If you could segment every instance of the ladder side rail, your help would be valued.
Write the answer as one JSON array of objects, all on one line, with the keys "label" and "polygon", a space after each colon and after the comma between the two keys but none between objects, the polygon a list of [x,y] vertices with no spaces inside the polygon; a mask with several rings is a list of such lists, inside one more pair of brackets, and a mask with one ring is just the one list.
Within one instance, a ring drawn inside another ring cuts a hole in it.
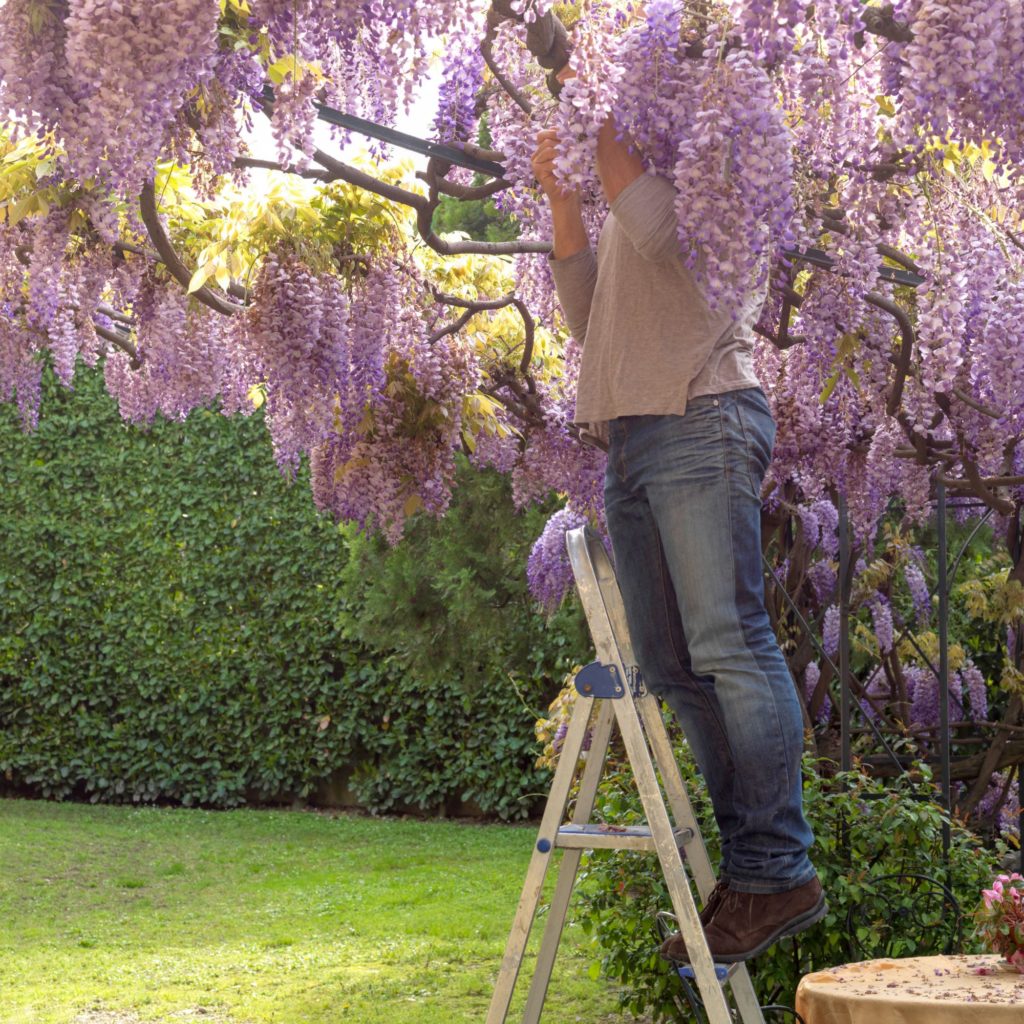
[{"label": "ladder side rail", "polygon": [[[523,1024],[538,1024],[549,986],[583,850],[579,849],[565,849],[559,867],[556,885],[547,914],[547,919],[524,1010]],[[596,701],[596,712],[590,751],[587,756],[574,809],[570,820],[574,824],[589,824],[613,733],[615,715],[611,700]]]},{"label": "ladder side rail", "polygon": [[541,899],[545,877],[551,858],[558,829],[563,820],[594,703],[592,699],[579,696],[570,721],[529,865],[486,1019],[486,1024],[505,1024],[535,915]]},{"label": "ladder side rail", "polygon": [[[671,745],[658,700],[653,694],[648,693],[638,700],[641,716],[672,811],[676,824],[686,824],[694,829],[695,837],[686,847],[687,862],[703,899],[706,899],[715,881],[714,871]],[[730,973],[728,982],[742,1021],[746,1024],[764,1024],[763,1014],[746,963],[735,966]]]},{"label": "ladder side rail", "polygon": [[765,1024],[762,1008],[758,999],[748,967],[746,963],[741,963],[730,975],[728,983],[742,1022],[746,1024]]},{"label": "ladder side rail", "polygon": [[[629,692],[623,698],[613,702],[617,721],[675,912],[688,947],[698,986],[707,1009],[710,1024],[732,1024],[731,1012],[700,925],[696,905],[654,768],[633,697]],[[599,661],[603,664],[615,666],[624,681],[630,680],[623,659],[632,657],[628,626],[613,569],[603,545],[593,532],[584,527],[567,533],[567,547]]]},{"label": "ladder side rail", "polygon": [[677,825],[683,824],[693,829],[695,834],[694,840],[686,848],[687,863],[695,881],[702,900],[706,900],[715,884],[716,876],[673,750],[662,714],[659,699],[652,694],[647,693],[637,701],[640,714],[664,788],[673,817]]}]

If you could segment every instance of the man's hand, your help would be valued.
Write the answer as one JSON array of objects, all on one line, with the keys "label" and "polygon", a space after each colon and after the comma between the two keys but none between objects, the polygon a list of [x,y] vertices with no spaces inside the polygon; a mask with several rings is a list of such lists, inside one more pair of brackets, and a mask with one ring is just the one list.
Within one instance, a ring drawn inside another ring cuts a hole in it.
[{"label": "man's hand", "polygon": [[563,189],[555,179],[554,166],[558,135],[554,130],[544,130],[537,135],[538,146],[531,160],[532,169],[538,183],[545,193],[552,213],[553,229],[553,254],[556,259],[567,258],[589,247],[589,240],[582,220],[580,196],[576,191]]},{"label": "man's hand", "polygon": [[535,178],[552,205],[577,199],[577,194],[572,190],[565,190],[558,183],[555,177],[554,168],[558,138],[557,131],[548,129],[540,132],[537,137],[537,147],[531,159],[531,165]]}]

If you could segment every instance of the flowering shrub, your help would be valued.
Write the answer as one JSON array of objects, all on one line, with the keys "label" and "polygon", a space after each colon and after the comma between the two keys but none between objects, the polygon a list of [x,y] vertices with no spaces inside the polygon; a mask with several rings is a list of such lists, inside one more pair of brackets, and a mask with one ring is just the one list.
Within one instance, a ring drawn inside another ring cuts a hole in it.
[{"label": "flowering shrub", "polygon": [[[802,973],[872,956],[918,956],[941,952],[957,930],[952,912],[928,916],[930,927],[920,928],[921,897],[902,887],[893,898],[883,880],[895,876],[940,876],[962,907],[990,879],[999,854],[982,847],[977,837],[949,818],[932,798],[933,790],[927,769],[919,765],[920,775],[893,780],[872,779],[861,771],[835,772],[835,764],[805,759],[803,803],[816,838],[810,854],[827,895],[830,910],[823,922],[792,940],[782,940],[752,962],[751,971],[761,1002],[791,1004]],[[659,956],[654,924],[656,912],[670,908],[670,899],[659,869],[647,854],[595,851],[584,856],[574,918],[593,943],[594,969],[621,986],[623,1008],[637,1015],[648,1014],[656,1021],[677,1020],[678,981]],[[618,824],[637,824],[644,818],[628,766],[621,763],[606,775],[597,799],[595,818]],[[674,747],[713,864],[718,860],[718,835],[708,799],[688,745],[679,738]],[[948,869],[941,868],[943,827],[950,826]],[[981,951],[977,941],[966,952]]]},{"label": "flowering shrub", "polygon": [[983,902],[976,915],[979,936],[990,949],[1000,954],[1019,972],[1024,974],[1024,877],[1017,873],[998,875],[991,888],[982,890]]}]

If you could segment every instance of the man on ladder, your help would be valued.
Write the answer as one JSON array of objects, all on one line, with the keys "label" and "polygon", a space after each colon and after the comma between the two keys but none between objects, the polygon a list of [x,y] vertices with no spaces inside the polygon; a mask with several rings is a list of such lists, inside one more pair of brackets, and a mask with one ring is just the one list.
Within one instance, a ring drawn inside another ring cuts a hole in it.
[{"label": "man on ladder", "polygon": [[[779,939],[810,927],[827,913],[824,895],[807,853],[813,838],[802,811],[802,719],[796,689],[765,612],[760,539],[760,489],[771,455],[776,425],[752,367],[753,330],[766,294],[752,292],[738,316],[710,310],[679,252],[674,185],[649,173],[609,119],[598,136],[597,172],[611,208],[595,256],[584,227],[578,194],[564,194],[554,179],[555,132],[540,132],[532,167],[551,207],[555,240],[550,269],[571,331],[584,347],[575,420],[608,444],[605,508],[633,647],[644,681],[676,713],[706,781],[721,835],[720,877],[699,915],[710,950],[718,963],[735,963],[756,956]],[[665,941],[661,953],[670,960],[687,961],[686,945],[677,933]]]}]

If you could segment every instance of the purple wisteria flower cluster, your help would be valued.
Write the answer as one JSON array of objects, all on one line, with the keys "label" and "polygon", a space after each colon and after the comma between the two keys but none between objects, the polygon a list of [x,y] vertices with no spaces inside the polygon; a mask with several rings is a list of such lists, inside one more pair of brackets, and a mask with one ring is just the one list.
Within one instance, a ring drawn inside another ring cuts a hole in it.
[{"label": "purple wisteria flower cluster", "polygon": [[602,17],[592,17],[578,30],[572,64],[577,77],[566,83],[554,123],[559,132],[560,153],[556,168],[567,187],[593,191],[597,131],[612,116],[619,132],[636,146],[649,168],[677,184],[680,249],[705,289],[710,303],[740,316],[744,299],[766,281],[770,256],[792,240],[790,226],[794,212],[792,139],[770,78],[751,53],[735,49],[723,56],[718,35],[705,39],[703,57],[686,53],[693,39],[684,22],[683,6],[669,0],[654,0],[644,6],[643,20],[622,34],[622,13],[611,9]]},{"label": "purple wisteria flower cluster", "polygon": [[566,546],[566,533],[587,523],[587,516],[568,507],[557,512],[548,520],[543,532],[533,546],[527,565],[527,576],[532,596],[547,610],[553,611],[573,587],[573,577]]},{"label": "purple wisteria flower cluster", "polygon": [[370,273],[352,296],[347,311],[347,369],[332,383],[336,395],[332,426],[311,453],[314,498],[320,508],[369,529],[378,529],[392,544],[400,541],[407,518],[421,509],[435,516],[443,514],[449,505],[455,470],[455,452],[461,448],[464,394],[478,383],[480,372],[475,350],[466,340],[447,335],[432,343],[425,334],[421,313],[402,302],[406,282],[394,273]]},{"label": "purple wisteria flower cluster", "polygon": [[1002,138],[1011,157],[1018,158],[1024,153],[1024,133],[1019,112],[1024,108],[1024,10],[1018,0],[903,0],[895,6],[896,16],[906,21],[914,38],[891,53],[888,59],[898,64],[908,104],[941,137],[951,130],[958,135]]},{"label": "purple wisteria flower cluster", "polygon": [[234,372],[235,359],[227,323],[210,311],[196,305],[180,292],[159,287],[151,276],[147,276],[137,295],[138,326],[135,341],[141,366],[135,368],[126,354],[120,350],[110,354],[103,365],[108,392],[117,399],[122,417],[132,423],[150,423],[158,413],[170,419],[183,420],[193,409],[211,405],[230,390],[229,378]]},{"label": "purple wisteria flower cluster", "polygon": [[[680,246],[713,301],[729,306],[770,273],[775,288],[760,327],[777,333],[784,296],[797,296],[786,345],[759,344],[754,356],[779,427],[766,497],[774,509],[798,509],[804,535],[828,556],[809,568],[806,593],[821,606],[835,600],[836,493],[846,496],[856,543],[865,547],[894,500],[912,522],[926,516],[937,452],[947,475],[986,477],[999,504],[1024,498],[1024,388],[1024,250],[1021,246],[1024,20],[1018,0],[898,0],[891,9],[854,0],[715,0],[707,5],[599,0],[583,5],[570,34],[574,78],[554,104],[528,45],[528,28],[556,7],[543,0],[513,0],[523,23],[501,22],[491,40],[494,64],[517,93],[513,99],[483,67],[479,44],[494,26],[489,0],[370,0],[328,5],[306,0],[164,0],[144,5],[101,0],[9,0],[0,6],[0,104],[11,115],[0,148],[38,138],[47,157],[2,202],[10,215],[0,234],[0,397],[17,400],[27,426],[36,419],[41,366],[47,358],[67,384],[77,361],[105,358],[108,383],[129,419],[182,415],[218,394],[225,409],[248,409],[251,385],[259,383],[279,460],[291,469],[303,452],[317,451],[317,496],[324,506],[398,534],[408,508],[444,508],[462,411],[485,371],[460,340],[428,344],[422,278],[381,261],[365,281],[304,264],[302,243],[272,249],[250,280],[231,282],[230,301],[248,308],[222,321],[163,270],[138,218],[138,189],[167,158],[189,163],[201,195],[213,195],[245,147],[240,132],[259,111],[261,86],[272,79],[278,91],[271,124],[281,162],[293,167],[312,152],[313,98],[387,125],[442,58],[438,137],[468,138],[481,106],[512,186],[496,198],[530,240],[548,237],[549,216],[528,161],[538,129],[555,126],[562,136],[561,171],[584,190],[585,222],[595,240],[607,211],[592,181],[596,134],[610,115],[655,170],[678,185]],[[532,380],[530,421],[511,413],[513,394],[492,381],[501,428],[478,437],[473,459],[511,473],[520,504],[561,492],[574,513],[599,523],[603,457],[575,440],[572,409],[579,354],[571,345]],[[543,328],[560,329],[546,260],[533,252],[514,255],[516,288]],[[831,272],[776,258],[786,244],[824,248],[834,260]],[[926,580],[909,563],[903,570],[919,626],[931,615]],[[886,593],[870,607],[879,646],[888,652],[892,595]],[[206,244],[205,227],[173,225],[186,263]],[[879,278],[882,262],[923,279],[915,290]],[[886,304],[905,309],[914,335],[904,363],[904,338]],[[835,650],[835,612],[828,611],[825,647]]]}]

